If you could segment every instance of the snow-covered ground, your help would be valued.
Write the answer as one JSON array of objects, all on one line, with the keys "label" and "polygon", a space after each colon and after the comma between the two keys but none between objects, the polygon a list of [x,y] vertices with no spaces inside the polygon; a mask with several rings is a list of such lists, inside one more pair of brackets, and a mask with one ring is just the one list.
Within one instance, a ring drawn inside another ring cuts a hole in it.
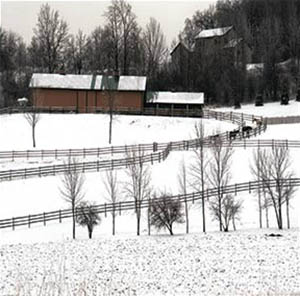
[{"label": "snow-covered ground", "polygon": [[255,107],[254,104],[248,104],[242,105],[242,108],[240,109],[235,110],[234,108],[223,108],[225,107],[215,109],[215,110],[222,111],[230,111],[256,115],[260,116],[269,117],[274,117],[295,116],[299,116],[300,114],[300,102],[298,102],[294,100],[290,100],[289,104],[287,105],[280,105],[280,102],[266,103],[265,102],[264,106],[259,107]]},{"label": "snow-covered ground", "polygon": [[[256,295],[260,294],[269,295],[281,292],[300,292],[299,283],[300,266],[297,251],[299,247],[298,235],[300,200],[298,190],[291,204],[291,222],[293,230],[280,232],[284,236],[279,238],[264,237],[267,230],[248,230],[258,228],[258,214],[255,194],[243,193],[236,197],[243,200],[243,209],[237,225],[239,232],[224,234],[216,232],[218,225],[209,215],[207,219],[208,235],[201,234],[201,207],[197,204],[190,208],[190,235],[184,236],[185,225],[176,225],[174,229],[177,236],[171,238],[161,233],[153,232],[154,236],[148,237],[145,212],[142,221],[142,237],[135,238],[136,223],[134,213],[128,212],[117,217],[117,237],[111,237],[111,217],[103,215],[101,225],[94,230],[94,240],[88,242],[86,229],[77,227],[78,242],[70,242],[71,222],[66,221],[61,224],[53,222],[46,225],[32,225],[30,229],[26,227],[0,230],[0,295],[14,294],[17,288],[23,288],[24,296],[35,283],[40,284],[43,278],[49,283],[54,280],[62,284],[64,289],[72,291],[89,284],[88,292],[93,288],[101,289],[100,295],[114,295],[114,288],[122,295],[182,295],[194,294],[201,295]],[[37,149],[108,147],[108,119],[106,115],[83,114],[53,115],[43,114],[37,128]],[[66,208],[69,206],[62,200],[59,190],[61,183],[60,176],[0,183],[0,219]],[[174,141],[193,138],[193,128],[198,119],[180,118],[128,116],[118,116],[113,128],[113,145]],[[183,158],[188,168],[194,160],[192,151],[171,153],[165,162],[151,166],[152,184],[155,189],[175,194],[179,192],[177,181],[178,168]],[[22,115],[6,115],[0,117],[0,150],[32,149],[30,127]],[[252,179],[249,167],[252,155],[252,149],[235,149],[232,165],[232,183],[246,182]],[[277,103],[267,104],[263,107],[244,106],[238,112],[268,116],[286,116],[299,114],[299,103],[293,102],[288,106],[281,106]],[[99,203],[106,202],[103,180],[105,173],[90,173],[86,175],[85,190],[85,199]],[[300,140],[300,124],[268,126],[267,132],[256,138],[263,139],[281,139]],[[235,126],[231,124],[214,120],[204,120],[206,133],[211,134],[220,131],[232,130]],[[1,170],[38,165],[37,160],[32,163],[22,161],[14,162],[0,163]],[[300,157],[299,150],[290,150],[296,177],[300,176]],[[127,175],[121,169],[118,173],[120,188],[119,196],[124,197],[123,185]],[[272,227],[276,226],[272,208],[270,214],[270,223]]]},{"label": "snow-covered ground", "polygon": [[72,242],[25,245],[8,245],[0,247],[0,295],[161,295],[299,295],[300,289],[300,272],[298,231],[294,230],[280,232],[281,237],[271,237],[266,235],[277,231],[275,230],[249,230],[226,233],[213,232],[206,234],[179,235],[172,237],[163,235],[155,236],[102,238],[91,240],[84,240]]}]

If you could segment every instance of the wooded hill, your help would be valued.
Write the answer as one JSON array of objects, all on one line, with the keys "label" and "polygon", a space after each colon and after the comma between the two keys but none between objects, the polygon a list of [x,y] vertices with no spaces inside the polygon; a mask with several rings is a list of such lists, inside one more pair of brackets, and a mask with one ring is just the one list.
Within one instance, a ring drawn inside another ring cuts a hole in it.
[{"label": "wooded hill", "polygon": [[[298,88],[300,45],[300,0],[221,0],[207,10],[195,12],[191,18],[187,18],[184,27],[172,44],[168,49],[160,24],[152,17],[145,28],[141,28],[130,5],[123,0],[113,0],[104,13],[99,12],[99,16],[105,15],[105,24],[97,27],[87,36],[81,31],[74,35],[69,33],[69,26],[57,11],[52,10],[48,4],[41,6],[31,43],[26,45],[21,37],[0,27],[0,66],[2,90],[2,105],[9,106],[15,104],[17,98],[30,95],[28,91],[28,82],[33,72],[82,74],[87,73],[110,73],[122,75],[148,75],[148,90],[200,91],[205,93],[210,103],[219,104],[239,105],[240,101],[252,101],[260,92],[266,99],[274,100],[287,91],[293,96]],[[194,48],[194,38],[201,30],[232,26],[237,35],[250,50],[251,61],[243,59],[237,64],[222,50],[211,49],[206,58],[199,61],[199,53]],[[188,74],[178,71],[170,57],[170,52],[179,41],[184,42],[185,46],[194,53],[191,57],[188,78],[181,76]],[[261,64],[257,71],[247,71],[249,62]]]}]

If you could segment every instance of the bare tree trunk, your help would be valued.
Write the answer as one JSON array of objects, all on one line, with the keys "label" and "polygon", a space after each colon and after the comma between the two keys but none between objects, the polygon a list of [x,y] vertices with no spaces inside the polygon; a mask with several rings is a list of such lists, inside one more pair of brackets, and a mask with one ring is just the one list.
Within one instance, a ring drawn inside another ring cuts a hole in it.
[{"label": "bare tree trunk", "polygon": [[111,144],[112,140],[112,130],[113,116],[113,112],[114,111],[110,110],[110,115],[109,130],[109,144]]},{"label": "bare tree trunk", "polygon": [[232,221],[234,231],[236,231],[235,218],[235,217],[233,214]]},{"label": "bare tree trunk", "polygon": [[36,147],[35,134],[35,125],[32,125],[32,133],[33,147],[35,148]]},{"label": "bare tree trunk", "polygon": [[258,198],[259,214],[259,227],[262,228],[262,211],[261,196],[261,192],[259,187],[258,192]]},{"label": "bare tree trunk", "polygon": [[268,212],[268,208],[267,206],[265,210],[266,216],[266,227],[269,228],[269,219]]},{"label": "bare tree trunk", "polygon": [[75,227],[76,229],[76,224],[75,209],[75,204],[72,204],[72,226],[73,232],[72,230],[73,238],[74,239],[76,238]]},{"label": "bare tree trunk", "polygon": [[286,201],[286,210],[287,224],[287,228],[290,229],[290,224],[289,209],[289,198],[287,198]]},{"label": "bare tree trunk", "polygon": [[89,239],[92,239],[92,232],[93,232],[92,228],[88,227],[88,233]]},{"label": "bare tree trunk", "polygon": [[149,205],[148,208],[147,216],[148,228],[148,234],[150,237],[151,233],[151,216],[150,218],[151,212],[151,201],[149,198],[148,205]]},{"label": "bare tree trunk", "polygon": [[115,206],[114,204],[114,209],[112,215],[112,235],[115,235],[115,214],[116,216],[115,211]]},{"label": "bare tree trunk", "polygon": [[137,213],[137,234],[139,237],[140,233],[140,213]]},{"label": "bare tree trunk", "polygon": [[202,198],[202,217],[203,231],[205,234],[206,230],[205,211],[205,207],[204,190],[205,190],[204,185],[204,154],[203,141],[204,135],[202,135],[200,151],[202,160],[201,163],[201,180]]},{"label": "bare tree trunk", "polygon": [[222,199],[221,196],[220,190],[218,187],[218,207],[219,223],[219,228],[221,232],[222,230],[222,214],[221,199]]},{"label": "bare tree trunk", "polygon": [[186,232],[188,235],[189,231],[189,212],[187,200],[185,198],[185,209],[186,225]]}]

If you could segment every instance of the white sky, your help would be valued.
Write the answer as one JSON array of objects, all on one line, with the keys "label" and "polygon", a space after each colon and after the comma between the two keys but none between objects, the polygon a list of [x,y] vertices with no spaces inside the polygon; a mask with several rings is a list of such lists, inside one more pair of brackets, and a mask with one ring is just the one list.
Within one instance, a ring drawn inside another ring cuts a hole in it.
[{"label": "white sky", "polygon": [[[59,10],[60,16],[68,22],[71,33],[76,33],[78,29],[82,29],[84,33],[88,34],[98,25],[103,25],[104,21],[103,14],[110,2],[111,1],[19,1],[0,0],[1,19],[0,20],[1,26],[9,30],[9,29],[18,33],[24,38],[25,42],[29,43],[33,34],[33,30],[37,21],[37,15],[42,4],[48,2],[52,9]],[[172,40],[177,37],[179,32],[183,29],[185,19],[192,16],[196,10],[202,10],[208,8],[210,4],[216,3],[216,0],[205,0],[157,1],[133,0],[135,1],[127,1],[132,5],[133,11],[137,17],[138,22],[143,28],[151,16],[157,19],[161,24],[163,31],[167,38],[168,45],[170,45]]]}]

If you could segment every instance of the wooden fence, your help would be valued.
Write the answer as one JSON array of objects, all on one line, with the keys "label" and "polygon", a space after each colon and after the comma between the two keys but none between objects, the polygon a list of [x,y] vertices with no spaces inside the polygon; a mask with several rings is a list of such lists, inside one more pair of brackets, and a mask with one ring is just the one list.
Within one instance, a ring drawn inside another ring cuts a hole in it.
[{"label": "wooden fence", "polygon": [[293,124],[300,123],[300,116],[287,116],[285,117],[270,117],[266,118],[267,122],[269,125],[286,124]]},{"label": "wooden fence", "polygon": [[[235,184],[227,186],[214,188],[203,191],[195,192],[187,194],[170,196],[167,200],[172,200],[177,199],[181,202],[195,203],[203,198],[208,199],[219,194],[234,194],[236,195],[241,192],[248,192],[250,193],[259,189],[264,189],[268,186],[273,188],[277,186],[279,180],[283,187],[293,186],[300,187],[300,178],[290,178],[290,179],[256,181],[253,181]],[[10,228],[14,229],[19,226],[27,226],[30,228],[32,224],[41,223],[46,226],[47,222],[53,221],[57,221],[61,222],[73,216],[71,208],[65,210],[60,210],[35,214],[33,214],[5,219],[0,220],[0,228]],[[93,210],[97,213],[106,215],[109,213],[119,213],[120,216],[122,212],[135,210],[137,206],[140,208],[149,208],[155,199],[146,199],[138,203],[134,201],[124,201],[116,203],[108,203],[92,206]],[[74,215],[78,215],[84,211],[88,211],[88,208],[79,209],[77,208]]]},{"label": "wooden fence", "polygon": [[[83,162],[70,165],[69,164],[65,164],[42,166],[31,168],[27,168],[11,170],[0,171],[0,181],[11,181],[20,179],[24,179],[36,177],[54,176],[56,175],[63,174],[71,169],[77,171],[85,173],[88,172],[98,172],[104,170],[112,170],[126,168],[132,163],[149,163],[153,164],[159,162],[164,161],[168,156],[171,151],[177,151],[195,149],[199,148],[201,144],[201,139],[194,139],[192,140],[182,141],[158,144],[154,143],[149,146],[143,146],[137,145],[133,146],[134,151],[139,151],[140,156],[143,147],[155,150],[155,151],[162,150],[161,152],[130,158],[105,160],[101,161],[97,161]],[[218,141],[225,142],[228,138],[228,132],[205,138],[206,145],[214,145]],[[251,137],[260,133],[266,128],[265,124],[251,130],[247,136]],[[124,153],[131,151],[127,146],[123,146]],[[16,157],[15,151],[12,156]]]},{"label": "wooden fence", "polygon": [[170,152],[170,146],[168,146],[162,151],[157,153],[153,153],[145,155],[142,155],[142,151],[139,155],[133,157],[129,157],[122,159],[115,159],[100,161],[96,161],[76,163],[69,163],[56,165],[42,166],[31,168],[25,168],[21,169],[0,171],[0,181],[11,181],[21,179],[25,179],[37,177],[53,176],[65,173],[69,171],[73,171],[85,173],[86,172],[98,172],[104,170],[114,170],[122,168],[126,168],[134,164],[150,163],[152,164],[163,161],[167,158]]}]

